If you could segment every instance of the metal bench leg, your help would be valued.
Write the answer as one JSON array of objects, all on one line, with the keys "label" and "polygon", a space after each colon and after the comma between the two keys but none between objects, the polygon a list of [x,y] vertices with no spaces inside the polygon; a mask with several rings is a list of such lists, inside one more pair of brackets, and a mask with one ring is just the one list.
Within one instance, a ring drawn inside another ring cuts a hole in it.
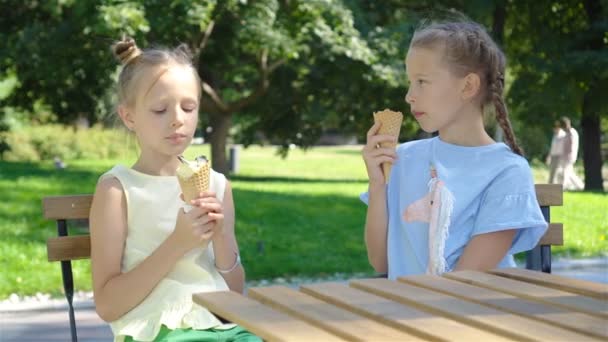
[{"label": "metal bench leg", "polygon": [[[74,291],[72,270],[71,261],[67,260],[68,261],[61,261],[61,265],[63,285],[66,298],[68,302],[69,315],[71,336],[72,338],[72,342],[77,342],[76,324],[73,303],[73,297]],[[68,236],[67,224],[66,220],[57,220],[58,236]]]},{"label": "metal bench leg", "polygon": [[72,341],[77,342],[76,324],[73,303],[73,296],[74,292],[73,287],[73,279],[72,272],[71,261],[62,261],[61,263],[63,283],[66,298],[68,302],[70,326]]},{"label": "metal bench leg", "polygon": [[530,270],[534,270],[538,271],[541,270],[541,246],[537,246],[533,248],[533,249],[526,252],[526,268]]},{"label": "metal bench leg", "polygon": [[[540,245],[535,247],[531,250],[526,253],[526,269],[541,271],[547,273],[551,273],[551,245]],[[546,222],[550,222],[550,208],[547,206],[542,206],[541,209],[543,215]]]},{"label": "metal bench leg", "polygon": [[542,245],[541,248],[541,271],[547,273],[551,273],[551,246],[549,245]]}]

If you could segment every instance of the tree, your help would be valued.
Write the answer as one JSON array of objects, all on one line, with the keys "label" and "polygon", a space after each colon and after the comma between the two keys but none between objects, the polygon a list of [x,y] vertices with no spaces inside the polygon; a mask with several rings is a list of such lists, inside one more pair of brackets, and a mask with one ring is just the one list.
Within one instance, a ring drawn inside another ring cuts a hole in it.
[{"label": "tree", "polygon": [[508,24],[511,32],[507,38],[513,74],[516,79],[511,88],[512,104],[517,110],[519,119],[529,124],[550,127],[552,121],[565,114],[580,122],[585,173],[585,190],[603,190],[601,170],[602,166],[600,144],[600,118],[608,116],[608,110],[603,93],[608,87],[608,51],[605,36],[608,31],[608,3],[604,1],[575,1],[555,2],[547,0],[534,2],[520,1],[510,2],[509,11],[518,14],[509,17]]},{"label": "tree", "polygon": [[386,38],[401,36],[397,30],[384,33],[378,25],[371,26],[364,36],[354,25],[353,12],[340,1],[309,1],[271,0],[245,1],[233,0],[197,2],[178,0],[170,2],[154,0],[121,2],[106,0],[76,2],[56,1],[47,2],[27,1],[16,6],[3,1],[1,9],[15,13],[11,18],[3,18],[1,23],[8,48],[2,52],[2,66],[15,70],[21,86],[9,99],[12,104],[27,108],[36,98],[49,103],[61,122],[69,122],[81,114],[95,120],[95,105],[102,102],[112,82],[116,67],[108,49],[110,42],[122,33],[133,35],[142,46],[157,44],[171,46],[185,42],[195,54],[195,61],[202,79],[203,99],[201,103],[202,120],[212,128],[210,137],[214,167],[223,173],[227,171],[225,148],[230,128],[237,122],[241,138],[247,143],[255,142],[254,136],[261,131],[270,141],[278,141],[284,148],[292,143],[305,147],[314,143],[327,123],[352,131],[369,126],[372,112],[401,100],[403,92],[402,56],[393,60],[395,46]]},{"label": "tree", "polygon": [[[259,131],[272,141],[278,141],[283,147],[283,153],[291,143],[304,147],[312,145],[320,136],[324,124],[332,120],[339,123],[350,122],[342,127],[356,127],[352,122],[362,114],[351,115],[354,109],[373,94],[365,94],[373,86],[379,93],[378,84],[386,85],[397,69],[383,67],[381,58],[355,27],[351,10],[338,1],[293,1],[261,0],[248,3],[237,1],[207,2],[207,8],[198,7],[189,1],[175,2],[170,11],[174,16],[166,16],[168,9],[144,1],[146,15],[153,29],[148,36],[149,41],[168,42],[180,33],[180,40],[184,40],[184,32],[195,32],[185,39],[196,53],[199,72],[202,77],[204,97],[201,107],[211,128],[212,159],[215,168],[221,172],[228,172],[225,154],[226,141],[234,121],[238,123],[240,135],[245,143],[253,143]],[[178,13],[187,13],[193,20],[184,21],[198,24],[198,32],[191,26],[179,26],[171,19]],[[375,100],[368,103],[387,102]],[[372,110],[364,112],[369,116]]]},{"label": "tree", "polygon": [[[110,85],[112,80],[108,71],[112,69],[113,61],[107,58],[106,43],[101,44],[93,38],[92,33],[103,24],[100,17],[90,14],[96,12],[96,5],[92,2],[73,2],[69,7],[61,1],[25,1],[21,2],[1,1],[0,12],[7,14],[0,18],[1,36],[4,47],[0,52],[0,69],[14,73],[18,80],[18,86],[6,100],[6,104],[31,110],[37,101],[41,101],[50,106],[53,112],[57,113],[61,122],[69,122],[79,116],[84,116],[94,121],[94,113],[98,100]],[[100,72],[109,74],[100,77]]]}]

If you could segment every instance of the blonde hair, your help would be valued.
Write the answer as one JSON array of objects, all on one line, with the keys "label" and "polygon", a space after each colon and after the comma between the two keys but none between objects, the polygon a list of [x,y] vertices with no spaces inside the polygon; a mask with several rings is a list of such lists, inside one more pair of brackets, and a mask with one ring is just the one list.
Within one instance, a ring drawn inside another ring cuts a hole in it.
[{"label": "blonde hair", "polygon": [[508,115],[507,109],[503,95],[506,60],[505,55],[481,25],[473,22],[462,21],[460,22],[434,23],[416,30],[410,44],[410,48],[414,47],[431,48],[443,48],[444,58],[452,72],[460,76],[464,76],[470,73],[476,73],[481,79],[480,96],[481,104],[484,110],[489,105],[494,105],[496,119],[503,131],[507,145],[518,155],[523,155],[523,150],[518,146]]},{"label": "blonde hair", "polygon": [[183,66],[190,69],[198,82],[199,90],[198,96],[200,100],[201,93],[200,78],[192,62],[192,55],[186,45],[182,44],[173,49],[157,48],[147,49],[141,50],[136,44],[133,38],[127,37],[123,37],[123,39],[117,42],[112,45],[112,50],[115,56],[123,66],[119,75],[117,87],[118,102],[121,104],[134,105],[135,101],[135,97],[139,90],[141,78],[149,69],[164,66],[176,65]]}]

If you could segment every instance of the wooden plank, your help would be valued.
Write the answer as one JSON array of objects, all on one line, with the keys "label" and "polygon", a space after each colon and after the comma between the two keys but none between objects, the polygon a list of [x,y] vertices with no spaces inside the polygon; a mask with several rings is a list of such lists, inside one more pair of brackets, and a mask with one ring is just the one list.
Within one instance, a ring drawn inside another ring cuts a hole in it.
[{"label": "wooden plank", "polygon": [[540,240],[538,244],[540,245],[544,245],[563,246],[563,223],[550,223],[548,229],[545,234]]},{"label": "wooden plank", "polygon": [[48,219],[84,219],[89,217],[89,213],[93,196],[93,195],[88,194],[86,195],[80,195],[58,196],[45,197],[43,200],[43,216]]},{"label": "wooden plank", "polygon": [[561,184],[535,184],[536,196],[540,206],[563,206],[563,189]]},{"label": "wooden plank", "polygon": [[582,312],[602,318],[608,318],[608,303],[594,298],[541,286],[481,272],[469,271],[459,271],[444,274],[446,277],[474,285],[494,290],[504,292],[516,296],[548,304],[558,306],[570,310]]},{"label": "wooden plank", "polygon": [[608,284],[599,283],[576,279],[537,271],[515,268],[505,268],[503,269],[499,269],[491,270],[490,273],[509,278],[536,284],[556,289],[580,294],[586,296],[592,297],[603,300],[608,300]]},{"label": "wooden plank", "polygon": [[300,291],[309,294],[332,304],[409,333],[431,341],[512,341],[511,339],[482,330],[442,316],[436,315],[378,296],[338,283],[320,283],[301,286]]},{"label": "wooden plank", "polygon": [[419,338],[369,319],[342,308],[337,307],[316,298],[295,290],[282,286],[271,286],[269,287],[258,287],[248,289],[248,296],[272,308],[286,313],[350,341],[401,341],[405,340],[422,341]]},{"label": "wooden plank", "polygon": [[423,275],[403,277],[397,279],[403,282],[435,291],[494,308],[541,321],[597,338],[608,340],[608,322],[604,319],[582,313],[569,311],[558,307],[547,305],[517,297],[508,294],[479,287],[437,276]]},{"label": "wooden plank", "polygon": [[86,259],[90,258],[90,235],[73,235],[75,236],[53,237],[47,239],[47,254],[48,262],[79,259]]},{"label": "wooden plank", "polygon": [[551,325],[533,320],[451,296],[414,286],[385,279],[364,279],[350,282],[351,286],[435,314],[440,315],[513,339],[525,341],[552,341],[556,340],[585,341],[595,340],[593,338]]},{"label": "wooden plank", "polygon": [[299,319],[270,308],[254,300],[248,298],[238,293],[230,291],[221,291],[217,292],[198,293],[193,295],[194,302],[206,308],[213,313],[225,319],[241,326],[265,340],[272,341],[344,341],[342,339]]}]

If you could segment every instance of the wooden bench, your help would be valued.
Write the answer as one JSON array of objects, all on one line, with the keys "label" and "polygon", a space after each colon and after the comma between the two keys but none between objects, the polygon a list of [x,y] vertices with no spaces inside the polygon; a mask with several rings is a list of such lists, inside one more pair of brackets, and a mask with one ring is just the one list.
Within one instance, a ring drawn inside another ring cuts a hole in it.
[{"label": "wooden bench", "polygon": [[[77,337],[73,304],[73,297],[74,289],[71,260],[90,258],[90,238],[88,234],[68,236],[68,220],[88,220],[93,195],[46,196],[43,200],[43,216],[47,219],[56,221],[58,236],[47,239],[47,254],[49,262],[60,261],[65,296],[68,302],[70,325],[72,341],[77,341]],[[527,269],[541,270],[547,273],[551,273],[551,245],[563,245],[563,227],[561,223],[551,223],[548,231],[535,249],[527,253]],[[550,222],[550,206],[561,206],[563,202],[562,185],[538,184],[536,188],[537,197],[546,220]]]}]

